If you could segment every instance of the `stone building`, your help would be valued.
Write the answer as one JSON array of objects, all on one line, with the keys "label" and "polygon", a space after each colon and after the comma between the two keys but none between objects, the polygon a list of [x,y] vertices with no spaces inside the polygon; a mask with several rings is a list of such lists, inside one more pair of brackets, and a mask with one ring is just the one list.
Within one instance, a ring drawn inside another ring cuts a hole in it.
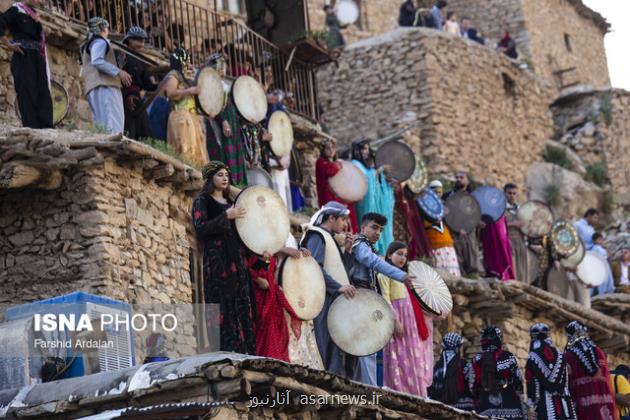
[{"label": "stone building", "polygon": [[[610,26],[601,15],[585,6],[581,0],[554,0],[541,2],[536,0],[449,0],[447,10],[456,12],[459,18],[466,16],[472,19],[474,26],[486,39],[487,47],[493,49],[506,30],[516,42],[521,61],[527,62],[548,85],[557,90],[573,84],[586,84],[601,88],[610,84],[603,39]],[[352,42],[391,31],[398,26],[398,17],[401,0],[384,0],[376,2],[363,0],[355,0],[361,11],[359,20],[342,31],[348,42]],[[311,28],[318,30],[325,29],[323,7],[324,3],[332,3],[325,0],[310,0],[309,5]],[[419,0],[419,4],[427,8],[433,7],[434,0]]]},{"label": "stone building", "polygon": [[414,151],[425,159],[432,175],[444,175],[460,168],[471,171],[476,177],[500,184],[510,181],[522,183],[527,169],[539,157],[552,133],[552,122],[548,107],[551,98],[532,73],[521,69],[507,58],[477,44],[428,29],[401,29],[383,35],[355,43],[346,48],[338,66],[330,66],[319,73],[320,98],[324,111],[322,120],[333,135],[346,144],[361,136],[376,139],[406,126],[410,127],[408,140]]}]

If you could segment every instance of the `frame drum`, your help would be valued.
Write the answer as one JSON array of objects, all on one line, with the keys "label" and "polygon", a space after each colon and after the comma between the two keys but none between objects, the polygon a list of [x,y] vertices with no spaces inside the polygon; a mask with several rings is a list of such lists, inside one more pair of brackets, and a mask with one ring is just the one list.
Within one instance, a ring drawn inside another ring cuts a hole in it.
[{"label": "frame drum", "polygon": [[409,274],[415,277],[412,281],[412,291],[424,310],[437,316],[444,317],[452,311],[453,306],[453,302],[451,294],[446,284],[439,274],[434,269],[428,265],[419,261],[413,261],[409,263]]},{"label": "frame drum", "polygon": [[303,320],[311,320],[318,316],[323,307],[326,295],[326,287],[321,267],[313,257],[302,257],[298,258],[285,258],[280,268],[280,281],[285,297],[299,318]]},{"label": "frame drum", "polygon": [[373,290],[358,287],[355,298],[349,299],[342,295],[336,298],[330,307],[327,319],[327,323],[331,338],[340,349],[349,354],[356,356],[364,356],[374,354],[383,348],[393,336],[395,320],[393,311],[385,299]]},{"label": "frame drum", "polygon": [[605,259],[595,252],[591,251],[587,251],[584,256],[584,257],[577,267],[577,275],[579,280],[588,287],[597,287],[605,283],[608,278],[608,264]]},{"label": "frame drum", "polygon": [[267,111],[267,98],[263,88],[257,80],[250,76],[239,76],[234,82],[232,86],[232,94],[235,106],[242,117],[251,123],[259,123],[266,117]]},{"label": "frame drum", "polygon": [[259,167],[253,167],[246,170],[247,178],[249,186],[257,185],[262,186],[273,189],[273,181],[271,175],[265,170]]},{"label": "frame drum", "polygon": [[416,161],[415,156],[411,148],[404,143],[397,141],[389,141],[378,148],[375,154],[375,162],[377,167],[380,167],[384,165],[391,165],[391,176],[399,182],[403,182],[410,179],[416,169]]},{"label": "frame drum", "polygon": [[216,117],[223,109],[225,102],[225,94],[221,76],[213,67],[205,67],[197,72],[195,83],[201,91],[197,97],[198,106],[202,109],[204,113],[212,118]]},{"label": "frame drum", "polygon": [[471,194],[464,192],[458,192],[449,196],[445,203],[444,214],[444,220],[452,232],[458,233],[462,231],[469,233],[473,232],[481,220],[481,210],[478,202]]},{"label": "frame drum", "polygon": [[288,211],[281,197],[272,189],[257,185],[248,187],[241,191],[235,201],[235,205],[243,207],[246,211],[246,215],[242,218],[234,220],[236,229],[244,245],[255,254],[260,255],[266,252],[272,255],[278,252],[285,244],[290,233],[290,224]]},{"label": "frame drum", "polygon": [[478,202],[480,207],[482,216],[486,216],[491,218],[493,223],[495,223],[502,217],[505,212],[506,206],[506,200],[504,192],[493,186],[484,185],[477,188],[472,192],[472,194]]},{"label": "frame drum", "polygon": [[351,24],[355,23],[358,19],[360,13],[358,5],[352,0],[338,0],[336,7],[336,15],[339,22],[342,26]]},{"label": "frame drum", "polygon": [[289,156],[294,142],[293,129],[290,118],[286,112],[280,111],[276,111],[269,117],[268,130],[272,135],[272,139],[270,143],[270,147],[273,153],[278,157]]},{"label": "frame drum", "polygon": [[368,186],[366,177],[360,169],[349,161],[339,160],[342,166],[341,170],[336,174],[329,178],[329,183],[332,190],[338,197],[347,202],[354,203],[362,200],[367,193]]},{"label": "frame drum", "polygon": [[[67,115],[69,108],[69,96],[67,91],[63,85],[55,80],[50,80],[50,91],[53,109],[53,125],[59,125]],[[14,102],[14,108],[17,116],[20,120],[21,118],[18,104],[17,95]]]},{"label": "frame drum", "polygon": [[565,257],[560,260],[560,264],[565,268],[575,269],[581,262],[584,257],[585,253],[585,249],[582,242],[578,237],[578,242],[576,251],[572,254]]},{"label": "frame drum", "polygon": [[545,204],[539,201],[528,201],[518,208],[517,219],[522,222],[521,231],[526,236],[534,238],[539,238],[549,233],[553,225],[553,214],[550,208]]}]

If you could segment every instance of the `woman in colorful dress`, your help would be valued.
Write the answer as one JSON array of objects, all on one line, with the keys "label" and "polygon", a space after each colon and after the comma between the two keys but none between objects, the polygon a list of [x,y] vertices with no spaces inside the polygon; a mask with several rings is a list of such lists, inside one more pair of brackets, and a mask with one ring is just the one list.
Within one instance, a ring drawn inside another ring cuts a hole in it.
[{"label": "woman in colorful dress", "polygon": [[175,150],[179,154],[190,162],[201,166],[206,164],[209,160],[201,123],[196,108],[195,95],[199,95],[199,87],[190,85],[184,74],[187,68],[188,54],[184,48],[177,48],[170,56],[171,71],[166,76],[165,92],[172,104],[173,109],[169,115],[167,129],[167,141]]},{"label": "woman in colorful dress", "polygon": [[[233,221],[245,215],[245,209],[235,206],[229,194],[230,182],[228,167],[222,162],[212,161],[203,168],[202,173],[206,183],[193,204],[193,225],[199,241],[203,248],[204,295],[206,304],[218,304],[220,308],[220,318],[218,322],[220,330],[220,350],[248,354],[255,354],[256,346],[254,331],[254,315],[252,283],[245,263],[245,253],[237,235]],[[208,320],[209,336],[210,330],[217,327],[212,319]]]},{"label": "woman in colorful dress", "polygon": [[429,390],[429,397],[433,399],[466,411],[470,411],[474,410],[474,401],[467,382],[466,377],[469,371],[472,367],[461,355],[461,348],[464,342],[463,337],[457,333],[451,332],[444,335],[442,339],[442,351],[438,362],[435,364],[433,374],[433,382]]},{"label": "woman in colorful dress", "polygon": [[[422,311],[416,312],[412,304],[412,299],[408,290],[404,284],[381,274],[377,275],[381,292],[386,301],[390,304],[396,317],[394,335],[384,350],[384,385],[392,389],[424,397],[427,396],[427,388],[431,385],[433,360],[433,325],[430,318],[424,318]],[[406,244],[395,240],[388,248],[386,254],[386,261],[391,264],[402,269],[406,269],[408,248]]]},{"label": "woman in colorful dress", "polygon": [[[368,213],[377,213],[383,215],[390,221],[394,221],[394,207],[395,201],[393,188],[386,176],[391,167],[387,164],[376,169],[375,157],[368,140],[363,139],[352,142],[352,163],[356,165],[366,176],[368,183],[368,188],[367,193],[363,199],[355,205],[357,220],[361,220],[364,215]],[[387,223],[379,240],[375,245],[379,254],[384,255],[388,245],[393,241],[393,223]]]}]

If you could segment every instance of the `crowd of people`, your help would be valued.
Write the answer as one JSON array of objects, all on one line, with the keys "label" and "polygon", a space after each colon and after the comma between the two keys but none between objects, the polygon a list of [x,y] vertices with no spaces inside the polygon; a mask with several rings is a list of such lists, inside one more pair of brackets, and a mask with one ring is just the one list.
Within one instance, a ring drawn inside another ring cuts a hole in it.
[{"label": "crowd of people", "polygon": [[[466,16],[458,17],[456,11],[448,10],[448,4],[447,0],[437,0],[433,7],[429,9],[427,8],[416,7],[413,0],[406,0],[401,4],[398,23],[402,27],[424,27],[446,32],[455,36],[464,38],[485,45],[486,41],[482,35],[473,25],[472,19]],[[510,35],[508,31],[505,31],[503,36],[495,47],[509,57],[514,59],[518,58],[516,43]]]}]

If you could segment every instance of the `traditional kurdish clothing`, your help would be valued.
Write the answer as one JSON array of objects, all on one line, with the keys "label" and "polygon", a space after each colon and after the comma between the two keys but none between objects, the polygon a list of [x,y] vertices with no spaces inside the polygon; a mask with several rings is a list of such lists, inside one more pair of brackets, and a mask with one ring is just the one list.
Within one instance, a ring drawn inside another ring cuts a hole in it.
[{"label": "traditional kurdish clothing", "polygon": [[17,52],[13,53],[11,60],[11,73],[13,77],[21,119],[23,127],[38,128],[53,128],[53,108],[49,85],[49,78],[46,51],[45,36],[38,13],[24,3],[17,2],[0,16],[0,35],[4,35],[8,28],[11,32],[14,43],[19,44],[24,54]]},{"label": "traditional kurdish clothing", "polygon": [[533,279],[530,278],[530,262],[529,253],[525,237],[519,227],[509,225],[516,221],[519,207],[519,204],[509,204],[508,202],[505,215],[508,225],[508,230],[510,241],[513,262],[516,280],[520,281],[526,284],[530,284]]},{"label": "traditional kurdish clothing", "polygon": [[415,201],[414,194],[407,188],[395,188],[395,199],[400,205],[396,207],[402,212],[404,223],[403,224],[407,234],[408,239],[408,260],[420,259],[423,257],[429,258],[433,255],[431,243],[423,226],[423,221]]},{"label": "traditional kurdish clothing", "polygon": [[350,211],[350,220],[352,231],[357,232],[359,228],[358,226],[356,214],[353,205],[342,200],[333,192],[330,186],[329,179],[341,170],[341,163],[337,161],[332,161],[320,155],[316,162],[316,182],[318,198],[318,202],[320,207],[331,201],[337,201],[347,206]]},{"label": "traditional kurdish clothing", "polygon": [[85,84],[85,92],[93,117],[93,121],[96,126],[106,129],[109,133],[123,133],[125,115],[121,89],[122,85],[119,75],[121,70],[118,68],[116,58],[108,40],[99,35],[109,24],[103,19],[96,17],[88,22],[89,26],[88,39],[81,47],[82,65],[81,71]]},{"label": "traditional kurdish clothing", "polygon": [[348,209],[340,203],[332,202],[326,204],[314,217],[301,242],[301,246],[309,250],[312,256],[319,264],[322,269],[326,286],[326,298],[321,312],[314,320],[314,329],[318,347],[325,369],[340,376],[348,376],[349,365],[354,363],[353,358],[341,350],[331,339],[327,323],[328,312],[333,301],[339,294],[339,289],[344,285],[349,284],[347,272],[352,263],[352,255],[341,250],[330,232],[320,226],[322,221],[320,216],[331,214],[339,216],[349,214]]},{"label": "traditional kurdish clothing", "polygon": [[363,199],[356,204],[357,219],[360,223],[361,218],[366,214],[371,212],[378,213],[386,217],[388,222],[383,231],[379,240],[375,245],[378,254],[383,255],[389,245],[393,240],[393,215],[395,202],[393,189],[383,173],[378,174],[376,169],[367,167],[361,162],[356,159],[351,161],[363,172],[367,179],[368,185],[367,193]]},{"label": "traditional kurdish clothing", "polygon": [[294,334],[299,337],[301,330],[301,321],[287,300],[282,290],[277,284],[275,273],[278,259],[275,255],[268,264],[256,255],[252,255],[246,262],[252,279],[260,277],[265,279],[270,286],[266,289],[262,289],[254,285],[256,304],[257,321],[255,326],[256,342],[256,355],[270,357],[289,362],[289,328],[283,311],[287,311],[291,318],[290,326]]},{"label": "traditional kurdish clothing", "polygon": [[525,419],[525,414],[522,409],[521,396],[523,389],[523,378],[515,356],[511,353],[502,349],[502,333],[499,328],[491,326],[483,329],[481,341],[482,352],[475,355],[472,361],[472,368],[469,372],[468,381],[474,396],[476,411],[482,415],[510,419]]},{"label": "traditional kurdish clothing", "polygon": [[533,325],[530,329],[531,340],[530,351],[526,366],[526,373],[528,405],[534,408],[538,420],[576,420],[577,416],[569,390],[565,355],[558,351],[549,337],[549,327],[545,324],[540,323]]},{"label": "traditional kurdish clothing", "polygon": [[[288,349],[289,361],[294,364],[305,366],[309,367],[313,369],[324,370],[324,365],[318,349],[316,338],[314,330],[314,325],[313,321],[302,321],[300,324],[300,329],[295,331],[289,327],[289,342]],[[285,310],[285,318],[288,325],[291,326],[293,321],[291,315]]]},{"label": "traditional kurdish clothing", "polygon": [[467,376],[469,376],[472,365],[464,360],[460,355],[463,339],[458,333],[446,333],[442,339],[442,351],[438,362],[435,364],[433,374],[433,382],[429,390],[429,396],[433,399],[466,411],[471,411],[475,409],[474,400],[467,382]]},{"label": "traditional kurdish clothing", "polygon": [[[411,301],[411,297],[405,285],[382,274],[377,275],[382,296],[392,307],[395,317],[402,325],[404,332],[402,337],[393,336],[384,349],[384,385],[392,389],[424,397],[427,396],[427,388],[431,383],[432,376],[431,367],[433,363],[433,357],[432,322],[426,322],[424,318],[417,320]],[[417,322],[425,323],[424,331],[419,331]]]},{"label": "traditional kurdish clothing", "polygon": [[[226,106],[221,112],[213,121],[207,120],[206,128],[207,148],[209,156],[213,159],[220,160],[227,164],[230,169],[231,180],[234,185],[238,187],[243,187],[247,186],[246,166],[246,155],[242,129],[242,122],[235,105],[231,97],[229,97]],[[223,122],[227,122],[230,127],[231,132],[231,136],[225,136],[222,132]]]},{"label": "traditional kurdish clothing", "polygon": [[[359,235],[355,240],[352,249],[352,255],[354,259],[351,272],[350,281],[355,286],[376,290],[376,273],[381,273],[395,281],[402,282],[408,274],[387,262],[379,257],[373,244],[371,244],[365,236]],[[352,379],[370,385],[377,385],[376,354],[358,357],[358,364]]]},{"label": "traditional kurdish clothing", "polygon": [[[173,105],[173,109],[169,115],[167,133],[167,141],[175,150],[179,154],[191,162],[200,165],[207,163],[209,159],[202,129],[201,122],[197,113],[195,99],[193,95],[188,95],[176,100],[171,100]],[[178,84],[177,89],[184,89],[189,87],[189,84],[181,72],[177,70],[172,70],[166,75],[177,80]]]},{"label": "traditional kurdish clothing", "polygon": [[[245,263],[244,251],[240,243],[234,225],[227,217],[226,210],[233,204],[230,200],[226,203],[221,203],[208,194],[203,192],[194,200],[192,215],[195,230],[203,249],[204,295],[206,303],[218,304],[220,308],[220,318],[219,322],[221,342],[219,347],[223,351],[230,351],[247,354],[255,354],[256,348],[254,329],[254,315],[252,283]],[[210,182],[217,171],[225,167],[221,164],[204,171],[204,179]]]},{"label": "traditional kurdish clothing", "polygon": [[515,279],[511,248],[508,233],[506,218],[503,215],[497,222],[488,224],[481,231],[481,239],[483,248],[484,262],[488,273],[492,272],[499,276],[500,280],[508,280]]},{"label": "traditional kurdish clothing", "polygon": [[441,221],[437,222],[432,222],[425,219],[424,226],[433,250],[433,255],[435,259],[435,267],[446,271],[456,277],[461,277],[459,264],[454,246],[454,242],[450,233],[448,226]]},{"label": "traditional kurdish clothing", "polygon": [[568,372],[569,388],[577,413],[577,419],[582,420],[592,419],[607,420],[615,420],[617,415],[614,395],[612,391],[608,365],[605,353],[589,338],[586,326],[579,321],[572,321],[566,328],[568,342],[565,352]]}]

